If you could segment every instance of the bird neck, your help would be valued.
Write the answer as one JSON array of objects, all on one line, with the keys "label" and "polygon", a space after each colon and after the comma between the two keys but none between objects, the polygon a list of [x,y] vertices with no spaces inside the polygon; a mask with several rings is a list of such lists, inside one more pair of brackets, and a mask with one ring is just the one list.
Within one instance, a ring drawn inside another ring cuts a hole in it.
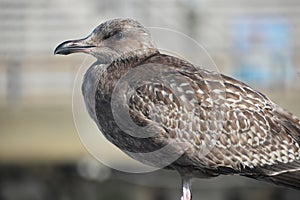
[{"label": "bird neck", "polygon": [[[89,80],[94,80],[92,84],[89,84],[95,86],[99,92],[100,97],[106,98],[110,98],[110,94],[111,94],[115,86],[116,82],[130,70],[151,57],[159,53],[159,50],[152,48],[154,49],[150,49],[142,51],[137,51],[124,54],[120,56],[109,64],[101,64],[97,62],[88,70],[85,76],[86,83]],[[95,94],[94,90],[91,94]],[[91,76],[94,77],[95,78],[91,78]]]},{"label": "bird neck", "polygon": [[159,51],[158,50],[153,48],[154,49],[149,49],[139,50],[128,52],[121,55],[110,64],[108,65],[107,69],[107,73],[115,77],[112,79],[117,80],[123,76],[125,74],[131,69],[136,67],[141,63],[153,56],[159,53]]},{"label": "bird neck", "polygon": [[160,52],[155,48],[151,48],[147,49],[142,49],[130,51],[120,55],[119,57],[112,62],[112,65],[116,64],[119,65],[121,64],[125,66],[132,67],[137,64],[155,55]]}]

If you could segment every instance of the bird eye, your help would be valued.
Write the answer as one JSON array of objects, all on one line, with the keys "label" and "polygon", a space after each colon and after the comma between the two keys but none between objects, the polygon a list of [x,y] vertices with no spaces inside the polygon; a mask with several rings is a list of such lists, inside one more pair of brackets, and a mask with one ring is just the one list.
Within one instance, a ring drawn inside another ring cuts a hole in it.
[{"label": "bird eye", "polygon": [[106,35],[101,39],[104,40],[105,40],[111,37],[113,35],[109,34],[107,35]]},{"label": "bird eye", "polygon": [[116,39],[121,39],[123,36],[124,35],[120,32],[115,35]]},{"label": "bird eye", "polygon": [[114,37],[116,39],[121,39],[123,36],[124,35],[120,32],[113,32],[111,33],[110,33],[106,35],[101,39],[104,40],[105,40],[109,38]]}]

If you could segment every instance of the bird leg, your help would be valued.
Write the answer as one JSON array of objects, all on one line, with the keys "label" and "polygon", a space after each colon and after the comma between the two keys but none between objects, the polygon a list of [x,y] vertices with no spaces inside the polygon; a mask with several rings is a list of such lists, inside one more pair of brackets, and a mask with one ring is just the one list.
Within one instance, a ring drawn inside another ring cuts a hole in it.
[{"label": "bird leg", "polygon": [[190,200],[192,199],[192,195],[190,189],[191,183],[190,178],[187,178],[183,177],[182,180],[182,190],[183,188],[182,193],[183,191],[182,195],[181,200]]}]

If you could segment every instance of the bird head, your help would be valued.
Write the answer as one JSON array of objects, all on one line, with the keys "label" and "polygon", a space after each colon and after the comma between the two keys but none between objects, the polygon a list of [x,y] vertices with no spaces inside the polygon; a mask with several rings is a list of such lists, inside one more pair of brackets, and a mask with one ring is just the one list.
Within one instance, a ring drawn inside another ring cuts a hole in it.
[{"label": "bird head", "polygon": [[69,40],[62,43],[56,47],[53,54],[58,54],[67,55],[73,53],[78,53],[78,52],[90,54],[97,58],[99,62],[104,63],[109,63],[123,56],[129,56],[134,54],[152,52],[156,52],[157,50],[153,41],[147,29],[137,21],[132,19],[114,19],[105,22],[96,27],[88,36],[82,39],[73,40]]}]

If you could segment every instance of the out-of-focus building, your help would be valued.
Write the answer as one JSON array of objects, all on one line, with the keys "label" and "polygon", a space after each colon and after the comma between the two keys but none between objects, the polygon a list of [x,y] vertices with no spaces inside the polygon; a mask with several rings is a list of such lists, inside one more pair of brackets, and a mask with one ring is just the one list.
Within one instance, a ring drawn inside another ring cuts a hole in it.
[{"label": "out-of-focus building", "polygon": [[[81,37],[88,34],[97,24],[110,18],[119,17],[130,17],[138,19],[148,26],[164,27],[180,31],[193,38],[205,47],[215,61],[220,71],[227,73],[259,88],[286,90],[299,86],[299,79],[298,73],[299,53],[299,11],[300,3],[294,0],[284,1],[256,1],[232,0],[226,1],[212,0],[160,1],[156,0],[144,1],[131,0],[127,1],[117,0],[111,1],[107,0],[86,2],[80,1],[56,0],[48,1],[44,0],[40,1],[29,0],[25,1],[13,1],[1,0],[0,25],[1,30],[0,37],[0,73],[1,81],[0,90],[1,104],[16,103],[34,103],[46,101],[50,97],[57,96],[58,101],[70,96],[74,75],[82,58],[75,57],[59,59],[53,56],[53,49],[58,42],[70,38]],[[188,51],[188,47],[181,45]]]}]

